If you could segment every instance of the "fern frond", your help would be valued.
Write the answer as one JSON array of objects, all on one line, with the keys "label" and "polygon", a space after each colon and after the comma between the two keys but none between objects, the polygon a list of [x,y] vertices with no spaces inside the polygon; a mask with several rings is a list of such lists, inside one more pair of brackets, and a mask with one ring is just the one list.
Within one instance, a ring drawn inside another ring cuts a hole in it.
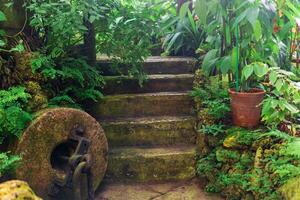
[{"label": "fern frond", "polygon": [[25,90],[27,89],[24,87],[13,87],[6,90],[0,90],[0,107],[5,107],[15,105],[22,102],[22,103],[26,103],[30,97],[30,96]]},{"label": "fern frond", "polygon": [[260,138],[265,137],[273,137],[275,138],[284,140],[289,142],[293,140],[295,138],[291,136],[284,132],[282,132],[278,130],[272,130],[269,132],[265,133],[260,136]]},{"label": "fern frond", "polygon": [[281,155],[289,156],[293,156],[299,158],[300,158],[300,139],[296,138],[298,139],[294,139],[294,141],[288,143],[285,147],[285,148],[280,151]]}]

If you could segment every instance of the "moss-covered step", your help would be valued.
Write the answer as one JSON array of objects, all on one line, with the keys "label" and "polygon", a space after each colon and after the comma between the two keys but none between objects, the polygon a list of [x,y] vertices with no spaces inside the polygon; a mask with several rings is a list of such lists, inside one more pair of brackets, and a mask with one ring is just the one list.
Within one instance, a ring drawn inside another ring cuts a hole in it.
[{"label": "moss-covered step", "polygon": [[156,181],[185,180],[193,178],[195,175],[195,162],[196,150],[192,145],[188,147],[179,147],[157,148],[138,148],[134,147],[130,148],[121,148],[113,149],[108,156],[109,158],[108,171],[107,169],[106,177],[107,181],[118,182],[149,182]]},{"label": "moss-covered step", "polygon": [[155,146],[162,145],[167,146],[177,144],[196,144],[196,133],[194,129],[195,123],[195,118],[191,116],[185,116],[183,117],[164,117],[146,118],[128,119],[102,122],[101,124],[106,134],[110,147],[131,146]]},{"label": "moss-covered step", "polygon": [[149,75],[142,87],[139,84],[138,79],[126,76],[111,76],[105,77],[106,84],[103,90],[104,94],[116,94],[137,93],[161,92],[174,91],[186,91],[191,90],[193,86],[194,76],[193,74],[180,74],[176,75],[172,74],[164,74],[162,75]]},{"label": "moss-covered step", "polygon": [[[195,58],[189,57],[165,57],[155,56],[153,57],[149,57],[145,62],[143,66],[144,71],[148,74],[185,74],[194,73],[196,66],[197,61]],[[114,67],[113,68],[112,62],[110,58],[106,56],[98,56],[97,61],[98,59],[97,64],[99,68],[106,75],[108,75],[127,74],[128,66]]]},{"label": "moss-covered step", "polygon": [[133,94],[131,94],[106,96],[102,101],[95,104],[88,105],[86,109],[97,119],[101,121],[105,119],[127,118],[159,116],[181,116],[190,115],[192,111],[193,105],[193,101],[187,92],[164,92],[160,93]]}]

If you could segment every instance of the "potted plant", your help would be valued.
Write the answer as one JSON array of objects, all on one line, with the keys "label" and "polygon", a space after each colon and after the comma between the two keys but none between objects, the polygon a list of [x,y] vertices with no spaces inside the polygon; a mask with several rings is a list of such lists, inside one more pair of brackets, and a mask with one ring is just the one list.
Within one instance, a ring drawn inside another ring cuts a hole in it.
[{"label": "potted plant", "polygon": [[254,62],[250,64],[243,67],[241,74],[241,80],[240,84],[236,80],[236,88],[229,89],[229,93],[231,98],[231,105],[233,121],[233,125],[249,128],[255,127],[259,124],[261,116],[261,105],[264,98],[265,92],[264,90],[259,88],[259,83],[264,77],[268,72],[268,65],[260,62]]},{"label": "potted plant", "polygon": [[274,7],[274,2],[250,1],[229,0],[221,1],[222,0],[211,1],[197,0],[195,3],[196,13],[199,17],[199,21],[207,35],[206,42],[207,48],[204,44],[199,48],[204,49],[209,49],[204,57],[202,64],[202,68],[208,75],[219,75],[220,79],[225,79],[230,84],[236,84],[235,88],[229,90],[232,102],[233,123],[236,125],[251,128],[256,126],[259,122],[261,109],[260,106],[265,92],[257,88],[259,84],[268,71],[268,65],[263,63],[271,64],[278,57],[279,51],[273,39],[273,22],[275,14]]}]

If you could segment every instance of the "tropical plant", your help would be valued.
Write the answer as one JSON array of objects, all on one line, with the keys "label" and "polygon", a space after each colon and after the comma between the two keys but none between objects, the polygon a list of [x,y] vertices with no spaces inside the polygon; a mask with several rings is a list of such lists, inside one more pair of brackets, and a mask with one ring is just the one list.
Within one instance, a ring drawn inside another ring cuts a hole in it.
[{"label": "tropical plant", "polygon": [[[266,99],[264,100],[262,112],[262,120],[269,126],[275,128],[282,122],[288,122],[295,123],[296,118],[299,113],[300,107],[300,90],[298,86],[297,88],[296,82],[292,79],[297,80],[297,76],[293,73],[288,71],[283,70],[277,67],[275,67],[270,69],[269,80],[270,84],[266,87],[269,91]],[[290,130],[295,134],[296,130]]]},{"label": "tropical plant", "polygon": [[275,15],[274,4],[273,2],[252,1],[251,0],[243,1],[236,0],[232,1],[224,0],[215,0],[211,1],[197,0],[195,4],[196,9],[196,13],[199,17],[199,20],[207,34],[206,42],[208,42],[212,49],[206,53],[202,66],[205,71],[209,74],[214,74],[217,72],[224,75],[228,74],[229,81],[234,82],[241,80],[242,71],[245,66],[252,68],[254,62],[267,62],[268,58],[278,53],[272,40],[273,20]]},{"label": "tropical plant", "polygon": [[181,6],[179,14],[165,19],[162,23],[163,25],[162,31],[165,36],[163,46],[166,55],[188,55],[192,56],[196,54],[198,49],[204,42],[206,36],[204,31],[203,31],[200,23],[195,15],[193,10],[190,10],[190,2],[186,2]]}]

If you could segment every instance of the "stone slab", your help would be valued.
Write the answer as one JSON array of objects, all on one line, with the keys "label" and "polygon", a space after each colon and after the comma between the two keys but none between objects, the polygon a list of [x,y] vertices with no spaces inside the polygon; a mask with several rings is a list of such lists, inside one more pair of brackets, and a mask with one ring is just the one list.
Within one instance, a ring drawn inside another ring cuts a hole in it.
[{"label": "stone slab", "polygon": [[195,175],[195,164],[196,150],[194,146],[185,146],[181,147],[173,146],[172,147],[156,148],[139,148],[135,147],[127,148],[120,148],[111,150],[108,157],[109,157],[108,168],[106,175],[106,180],[113,182],[119,181],[130,182],[135,182],[168,181],[175,180],[173,181],[192,179]]},{"label": "stone slab", "polygon": [[[143,68],[146,74],[183,74],[194,73],[196,66],[197,61],[195,58],[189,57],[167,57],[154,56],[147,58],[143,66]],[[112,70],[114,69],[110,66],[111,62],[111,58],[110,58],[106,56],[98,56],[97,60],[97,64],[102,71],[107,75],[126,74],[127,74],[127,70],[129,68],[125,66],[124,65],[120,71]]]},{"label": "stone slab", "polygon": [[183,116],[190,115],[192,112],[194,103],[192,97],[189,96],[187,92],[163,92],[159,93],[133,94],[118,95],[114,95],[106,96],[103,101],[89,104],[86,109],[93,116],[100,121],[109,119],[126,118],[148,117],[161,116]]},{"label": "stone slab", "polygon": [[171,74],[166,74],[162,75],[149,75],[141,87],[139,84],[139,80],[138,79],[126,76],[113,76],[105,77],[106,84],[103,89],[104,94],[119,94],[142,93],[160,92],[175,91],[187,91],[191,90],[193,86],[194,76],[193,74],[181,74],[175,75]]},{"label": "stone slab", "polygon": [[172,117],[138,118],[132,118],[121,120],[110,121],[106,121],[100,122],[103,128],[107,137],[110,148],[116,147],[129,146],[163,146],[191,144],[190,145],[196,144],[196,133],[194,129],[195,123],[195,118],[192,116],[185,116],[183,117]]},{"label": "stone slab", "polygon": [[222,200],[222,198],[217,195],[207,194],[202,188],[201,184],[196,180],[191,180],[183,182],[171,182],[155,184],[156,183],[144,184],[121,184],[123,183],[115,184],[105,184],[101,186],[96,200]]}]

